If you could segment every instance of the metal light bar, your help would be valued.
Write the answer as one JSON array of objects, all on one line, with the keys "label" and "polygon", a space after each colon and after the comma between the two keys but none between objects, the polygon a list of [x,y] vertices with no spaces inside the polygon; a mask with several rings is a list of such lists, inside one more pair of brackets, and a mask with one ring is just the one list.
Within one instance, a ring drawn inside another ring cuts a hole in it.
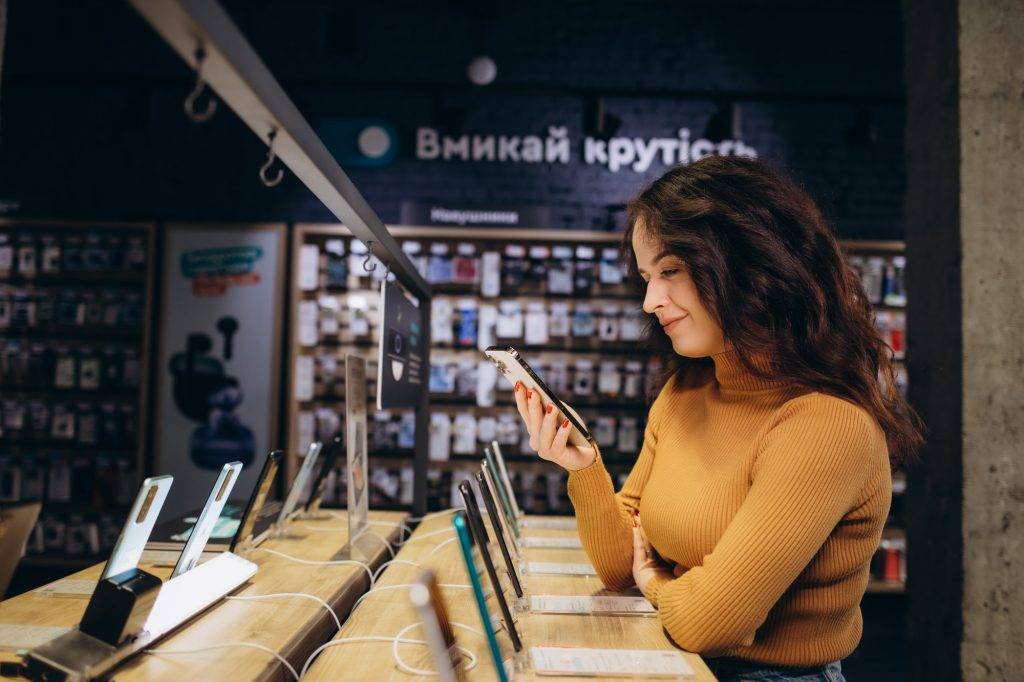
[{"label": "metal light bar", "polygon": [[388,232],[384,224],[365,200],[221,6],[213,0],[127,0],[192,69],[197,68],[197,50],[203,51],[200,76],[265,144],[274,132],[272,151],[358,239],[369,245],[373,254],[383,261],[409,291],[419,299],[429,301],[433,291]]}]

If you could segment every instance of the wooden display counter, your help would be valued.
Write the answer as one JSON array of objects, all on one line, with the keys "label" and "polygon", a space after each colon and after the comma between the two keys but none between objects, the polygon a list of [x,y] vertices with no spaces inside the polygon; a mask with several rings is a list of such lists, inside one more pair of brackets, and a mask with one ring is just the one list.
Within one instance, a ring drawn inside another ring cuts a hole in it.
[{"label": "wooden display counter", "polygon": [[[550,645],[650,649],[674,649],[656,617],[526,614],[519,616],[518,623],[524,646],[520,656],[527,660],[530,645]],[[315,681],[389,679],[405,681],[422,678],[400,671],[392,656],[390,642],[343,642],[324,650],[309,668],[306,679]],[[469,585],[457,541],[446,542],[455,537],[450,514],[442,514],[425,519],[398,554],[399,560],[419,563],[435,572],[440,584]],[[418,620],[409,600],[407,587],[371,592],[363,599],[335,639],[371,636],[392,637],[404,627]],[[597,577],[527,575],[523,576],[527,594],[589,595],[602,593],[602,585]],[[451,620],[482,630],[471,590],[466,588],[441,587]],[[456,626],[455,634],[459,644],[475,653],[478,664],[467,676],[473,680],[495,680],[496,676],[485,638]],[[525,548],[523,560],[580,563],[589,561],[582,549]],[[423,569],[416,566],[396,563],[386,568],[377,583],[378,587],[413,582]],[[426,646],[402,643],[399,652],[407,664],[416,668],[433,670],[434,666]],[[697,654],[683,653],[701,681],[716,679]],[[575,531],[523,528],[523,536],[576,537]],[[497,635],[504,659],[511,658],[513,653],[507,632],[501,631]],[[536,679],[536,675],[521,669],[516,671],[515,679]],[[418,628],[408,631],[407,638],[422,639],[422,633]],[[499,613],[493,597],[488,600],[492,616]],[[452,530],[434,535],[427,534],[444,529]],[[538,679],[581,679],[577,678],[554,678],[546,676]],[[500,554],[494,557],[501,566]]]},{"label": "wooden display counter", "polygon": [[[308,598],[290,597],[255,601],[224,600],[154,645],[156,649],[181,650],[196,649],[234,642],[250,642],[271,648],[299,670],[311,652],[336,632],[334,620],[323,606]],[[260,567],[251,581],[231,596],[251,596],[300,591],[326,600],[343,621],[356,598],[368,588],[367,572],[355,565],[304,565],[263,550],[268,549],[311,561],[326,561],[347,542],[347,524],[343,513],[325,520],[292,522],[287,531],[297,537],[269,539],[247,557]],[[140,654],[115,670],[114,680],[169,680],[200,679],[261,680],[293,680],[291,674],[271,654],[249,648],[233,647],[176,655]],[[79,622],[87,604],[88,596],[41,596],[38,591],[31,591],[0,603],[0,624],[11,625],[71,627]],[[372,525],[372,531],[393,541],[399,537],[399,525],[408,514],[401,512],[371,512],[370,520],[394,525]],[[98,564],[64,579],[96,581],[103,566]],[[376,567],[391,556],[381,541],[369,565]],[[169,578],[170,568],[142,566],[163,579]],[[1,661],[15,661],[15,653],[3,650],[0,654]]]}]

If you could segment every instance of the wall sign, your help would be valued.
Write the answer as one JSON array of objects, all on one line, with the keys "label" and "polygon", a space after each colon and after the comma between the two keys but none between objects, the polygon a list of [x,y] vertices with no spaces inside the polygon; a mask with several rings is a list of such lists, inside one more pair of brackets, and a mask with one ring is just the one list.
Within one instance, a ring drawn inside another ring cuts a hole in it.
[{"label": "wall sign", "polygon": [[415,407],[419,404],[425,385],[423,379],[424,358],[423,329],[423,315],[415,300],[395,282],[381,282],[381,321],[378,356],[377,409],[385,409],[395,407]]},{"label": "wall sign", "polygon": [[236,489],[239,496],[248,495],[266,455],[275,439],[278,353],[281,324],[282,272],[284,225],[221,227],[168,225],[163,243],[163,273],[159,338],[154,472],[175,475],[175,494],[170,497],[161,516],[169,517],[199,506],[223,464],[237,459],[245,464]]},{"label": "wall sign", "polygon": [[423,226],[459,226],[538,227],[551,225],[551,212],[549,208],[541,206],[464,206],[403,200],[400,205],[401,224]]},{"label": "wall sign", "polygon": [[[525,135],[465,134],[456,136],[445,135],[430,127],[417,127],[415,155],[418,160],[431,160],[480,162],[569,164],[571,144],[566,126],[548,126],[546,135],[529,134]],[[657,162],[667,167],[679,164],[687,164],[712,155],[728,155],[757,157],[757,151],[740,140],[725,140],[715,142],[702,138],[692,139],[690,128],[683,127],[678,130],[676,137],[615,137],[605,140],[588,136],[584,138],[578,151],[584,163],[590,165],[599,164],[614,172],[624,169],[643,174]]]}]

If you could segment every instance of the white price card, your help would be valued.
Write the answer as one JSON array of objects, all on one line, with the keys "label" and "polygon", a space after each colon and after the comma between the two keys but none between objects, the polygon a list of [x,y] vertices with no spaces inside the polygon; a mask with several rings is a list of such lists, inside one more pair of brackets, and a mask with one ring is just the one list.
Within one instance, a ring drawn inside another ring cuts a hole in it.
[{"label": "white price card", "polygon": [[583,563],[573,563],[543,562],[531,561],[524,564],[525,572],[533,574],[565,575],[592,576],[596,575],[596,571],[592,565]]},{"label": "white price card", "polygon": [[82,597],[87,598],[92,596],[97,584],[97,580],[79,579],[63,579],[48,584],[34,590],[35,594],[41,596],[66,597]]},{"label": "white price card", "polygon": [[52,626],[39,626],[5,623],[0,623],[0,650],[7,651],[17,651],[31,649],[48,642],[68,632],[72,628]]},{"label": "white price card", "polygon": [[520,525],[525,528],[556,530],[576,530],[577,526],[575,518],[527,518],[522,521]]},{"label": "white price card", "polygon": [[680,652],[671,650],[606,649],[565,647],[532,647],[530,651],[534,671],[540,675],[655,677],[676,677],[691,678],[697,675]]},{"label": "white price card", "polygon": [[521,545],[528,548],[545,548],[568,549],[577,549],[582,547],[581,540],[577,537],[549,537],[527,536],[522,538]]},{"label": "white price card", "polygon": [[579,596],[563,595],[535,595],[530,597],[530,611],[538,613],[601,615],[627,615],[648,616],[656,614],[656,610],[650,602],[644,597],[623,596],[595,596],[583,595]]}]

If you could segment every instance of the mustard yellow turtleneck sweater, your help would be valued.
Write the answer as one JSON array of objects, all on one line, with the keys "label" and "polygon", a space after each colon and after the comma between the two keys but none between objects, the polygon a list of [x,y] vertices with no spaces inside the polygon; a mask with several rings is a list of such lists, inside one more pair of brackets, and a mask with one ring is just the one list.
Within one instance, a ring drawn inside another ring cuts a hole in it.
[{"label": "mustard yellow turtleneck sweater", "polygon": [[868,581],[870,559],[877,548],[891,501],[891,476],[884,434],[869,413],[848,401],[780,382],[760,380],[743,368],[733,350],[712,357],[714,370],[697,368],[668,382],[652,405],[641,452],[622,490],[617,495],[599,454],[595,464],[569,474],[568,488],[583,544],[603,583],[617,591],[633,585],[631,515],[637,508],[649,542],[674,569],[675,578],[654,580],[647,591],[668,634],[681,648],[706,655],[729,656],[772,665],[812,666],[847,657],[859,642],[863,626],[859,605]]}]

